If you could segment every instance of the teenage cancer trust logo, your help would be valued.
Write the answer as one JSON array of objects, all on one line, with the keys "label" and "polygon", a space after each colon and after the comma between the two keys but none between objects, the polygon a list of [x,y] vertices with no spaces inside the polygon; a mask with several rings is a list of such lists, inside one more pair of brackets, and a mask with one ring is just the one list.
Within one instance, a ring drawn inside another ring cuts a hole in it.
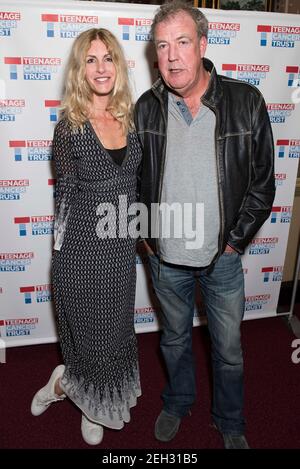
[{"label": "teenage cancer trust logo", "polygon": [[283,273],[283,266],[271,266],[269,267],[263,267],[261,268],[261,272],[263,275],[263,282],[266,283],[280,281],[282,281]]},{"label": "teenage cancer trust logo", "polygon": [[[151,41],[151,35],[150,31],[151,29],[152,19],[146,18],[129,18],[119,17],[118,20],[118,25],[122,27],[122,40],[125,41],[132,39],[136,41]],[[133,38],[132,36],[133,33]]]},{"label": "teenage cancer trust logo", "polygon": [[17,318],[15,319],[8,319],[0,320],[0,326],[4,328],[4,332],[1,332],[1,335],[6,337],[19,336],[30,335],[33,330],[36,329],[39,319],[37,318]]},{"label": "teenage cancer trust logo", "polygon": [[292,87],[295,88],[300,86],[300,67],[298,66],[286,66],[286,72],[288,75],[288,87]]},{"label": "teenage cancer trust logo", "polygon": [[9,252],[7,253],[0,253],[0,272],[25,272],[27,267],[31,265],[32,260],[34,257],[34,252]]},{"label": "teenage cancer trust logo", "polygon": [[256,64],[222,64],[222,71],[227,77],[231,78],[235,78],[248,83],[256,86],[260,85],[261,80],[266,79],[267,75],[270,71],[270,65]]},{"label": "teenage cancer trust logo", "polygon": [[268,254],[275,248],[278,243],[278,237],[268,237],[262,238],[255,238],[251,241],[249,249],[249,255],[261,255]]},{"label": "teenage cancer trust logo", "polygon": [[20,293],[23,295],[25,304],[32,304],[33,298],[33,294],[35,297],[35,299],[37,303],[43,303],[52,301],[53,297],[52,286],[51,284],[43,284],[45,285],[28,286],[24,286],[19,288]]},{"label": "teenage cancer trust logo", "polygon": [[231,44],[233,39],[237,38],[237,34],[240,30],[240,23],[218,22],[209,22],[208,40],[208,44],[223,45],[227,45]]},{"label": "teenage cancer trust logo", "polygon": [[272,209],[270,217],[270,223],[273,224],[278,222],[281,223],[290,223],[292,214],[292,206],[273,206]]},{"label": "teenage cancer trust logo", "polygon": [[9,146],[12,150],[14,161],[19,162],[24,161],[24,156],[26,160],[31,162],[44,161],[48,161],[52,159],[52,140],[9,140]]},{"label": "teenage cancer trust logo", "polygon": [[257,294],[259,295],[247,296],[245,298],[245,311],[258,310],[264,309],[263,308],[263,306],[267,304],[270,300],[271,296],[270,294]]},{"label": "teenage cancer trust logo", "polygon": [[16,200],[20,200],[22,195],[26,192],[26,189],[29,185],[29,180],[27,179],[20,179],[16,180],[0,180],[0,200],[7,201]]},{"label": "teenage cancer trust logo", "polygon": [[86,30],[97,26],[99,22],[98,16],[88,15],[66,14],[51,14],[45,13],[41,15],[41,21],[46,24],[46,34],[47,38],[51,38],[58,37],[66,39],[71,39],[75,38],[82,32]]},{"label": "teenage cancer trust logo", "polygon": [[52,179],[48,179],[48,186],[52,188],[53,199],[54,198],[56,197],[56,179],[54,178],[50,178]]},{"label": "teenage cancer trust logo", "polygon": [[295,109],[295,104],[291,103],[268,103],[267,105],[267,109],[269,114],[270,122],[273,124],[281,124],[286,122],[286,118],[290,117],[292,113]]},{"label": "teenage cancer trust logo", "polygon": [[287,179],[287,174],[285,173],[275,173],[275,187],[277,188],[279,186],[284,186]]},{"label": "teenage cancer trust logo", "polygon": [[155,309],[152,307],[145,307],[143,308],[137,308],[135,309],[135,313],[134,320],[135,324],[148,323],[153,323],[155,318]]},{"label": "teenage cancer trust logo", "polygon": [[18,23],[21,19],[21,15],[20,12],[2,11],[0,11],[0,37],[9,37],[11,36],[13,31],[17,29]]},{"label": "teenage cancer trust logo", "polygon": [[9,78],[12,80],[17,80],[19,77],[19,66],[22,70],[22,76],[24,80],[37,80],[44,81],[51,80],[54,74],[58,72],[61,65],[61,59],[56,57],[4,57],[4,63],[9,66]]},{"label": "teenage cancer trust logo", "polygon": [[14,223],[18,226],[19,236],[24,237],[22,236],[27,236],[28,232],[27,231],[28,224],[30,227],[30,232],[32,236],[53,235],[54,229],[54,215],[39,215],[41,216],[21,217],[14,217]]},{"label": "teenage cancer trust logo", "polygon": [[300,139],[278,139],[276,143],[277,150],[277,154],[278,158],[283,158],[287,156],[289,157],[287,158],[300,158]]},{"label": "teenage cancer trust logo", "polygon": [[22,113],[23,110],[25,106],[25,100],[23,99],[0,99],[0,122],[13,122],[16,120],[16,116]]},{"label": "teenage cancer trust logo", "polygon": [[287,48],[294,48],[297,41],[300,41],[300,26],[291,26],[261,25],[257,25],[257,32],[260,33],[260,46],[265,47],[270,44],[272,47]]},{"label": "teenage cancer trust logo", "polygon": [[46,100],[44,101],[45,109],[46,107],[49,111],[49,118],[50,122],[57,122],[58,118],[58,107],[60,106],[61,102],[60,100]]}]

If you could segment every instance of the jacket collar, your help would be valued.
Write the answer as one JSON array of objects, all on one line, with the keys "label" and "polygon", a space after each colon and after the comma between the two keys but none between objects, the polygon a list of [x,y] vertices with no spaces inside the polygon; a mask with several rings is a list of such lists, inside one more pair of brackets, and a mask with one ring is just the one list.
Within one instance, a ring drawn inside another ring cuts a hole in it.
[{"label": "jacket collar", "polygon": [[[207,103],[208,105],[215,106],[219,103],[222,97],[223,91],[221,82],[215,68],[214,64],[208,59],[204,57],[203,64],[205,68],[210,74],[210,78],[207,90],[202,97],[201,100],[204,104]],[[152,89],[155,95],[159,95],[165,100],[168,89],[161,77],[160,76],[152,86]]]}]

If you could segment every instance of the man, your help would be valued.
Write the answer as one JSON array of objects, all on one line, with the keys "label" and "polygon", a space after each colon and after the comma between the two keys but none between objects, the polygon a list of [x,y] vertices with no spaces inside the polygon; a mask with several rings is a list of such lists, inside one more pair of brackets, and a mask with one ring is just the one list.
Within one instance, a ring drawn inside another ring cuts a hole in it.
[{"label": "man", "polygon": [[[182,2],[176,1],[161,6],[154,18],[152,30],[161,75],[152,88],[141,96],[136,105],[136,125],[144,152],[144,161],[141,176],[141,200],[149,210],[148,237],[145,242],[148,253],[154,287],[162,309],[162,327],[161,348],[168,371],[168,383],[162,394],[163,408],[155,423],[155,435],[158,440],[166,442],[174,438],[179,428],[182,417],[188,414],[195,399],[195,378],[192,350],[192,333],[195,283],[199,278],[212,343],[213,391],[212,417],[215,425],[223,436],[225,448],[248,448],[243,411],[243,360],[240,339],[240,327],[244,312],[244,281],[240,257],[250,241],[269,215],[275,192],[273,169],[273,139],[269,120],[263,97],[257,89],[245,83],[218,75],[212,63],[204,57],[207,44],[208,21],[199,10]],[[185,220],[182,236],[178,236],[178,223]],[[151,208],[159,206],[156,219]],[[191,243],[191,233],[195,234],[196,242]],[[152,226],[155,220],[159,231]],[[185,228],[197,226],[195,230]]]}]

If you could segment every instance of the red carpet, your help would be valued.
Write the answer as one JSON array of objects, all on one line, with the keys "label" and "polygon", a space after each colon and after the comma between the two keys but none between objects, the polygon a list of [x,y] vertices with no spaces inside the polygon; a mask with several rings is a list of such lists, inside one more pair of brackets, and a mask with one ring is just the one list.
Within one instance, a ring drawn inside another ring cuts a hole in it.
[{"label": "red carpet", "polygon": [[[245,385],[247,436],[251,448],[300,448],[300,414],[299,409],[300,387],[300,365],[291,362],[292,342],[295,338],[282,318],[269,318],[244,322],[242,328],[245,363]],[[0,364],[1,399],[0,448],[89,448],[82,440],[80,429],[81,414],[68,400],[54,404],[41,417],[33,417],[30,413],[30,403],[35,392],[47,382],[51,371],[60,361],[59,348],[57,344],[42,345],[7,349],[6,364]],[[209,413],[211,388],[210,382],[209,343],[206,327],[194,328],[193,337],[197,368],[198,398],[192,410],[192,415],[183,419],[179,433],[170,444],[162,444],[156,441],[153,435],[154,422],[161,408],[160,394],[164,381],[164,372],[159,353],[159,332],[138,335],[142,387],[143,395],[139,400],[137,407],[133,409],[131,422],[120,431],[105,429],[103,443],[97,448],[116,449],[134,448],[181,449],[222,448],[222,439],[212,426]]]}]

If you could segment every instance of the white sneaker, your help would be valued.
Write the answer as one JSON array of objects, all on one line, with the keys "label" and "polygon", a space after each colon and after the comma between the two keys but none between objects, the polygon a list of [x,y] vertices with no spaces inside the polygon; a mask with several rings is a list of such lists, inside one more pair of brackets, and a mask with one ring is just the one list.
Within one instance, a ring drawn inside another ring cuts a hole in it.
[{"label": "white sneaker", "polygon": [[36,393],[32,401],[31,406],[31,411],[32,415],[37,416],[41,415],[49,407],[51,403],[65,399],[66,395],[64,394],[60,395],[56,395],[54,391],[56,381],[63,375],[65,369],[65,365],[59,365],[53,371],[49,380],[47,384]]},{"label": "white sneaker", "polygon": [[85,442],[90,445],[96,445],[100,444],[103,438],[103,427],[99,424],[97,424],[91,421],[83,414],[82,413],[81,428],[82,436]]}]

